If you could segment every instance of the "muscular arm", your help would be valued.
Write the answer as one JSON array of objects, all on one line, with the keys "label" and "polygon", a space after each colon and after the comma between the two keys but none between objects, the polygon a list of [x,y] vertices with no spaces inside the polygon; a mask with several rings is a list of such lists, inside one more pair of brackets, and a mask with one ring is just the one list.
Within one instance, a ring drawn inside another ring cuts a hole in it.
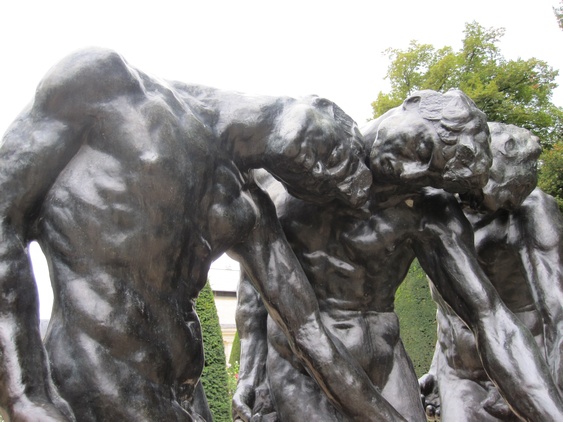
[{"label": "muscular arm", "polygon": [[267,195],[256,188],[253,195],[261,213],[260,220],[245,242],[237,244],[229,254],[239,260],[254,286],[259,292],[270,315],[283,330],[296,355],[300,358],[332,403],[342,412],[355,420],[370,421],[395,421],[404,420],[396,410],[386,402],[364,372],[347,353],[343,347],[339,347],[332,341],[321,322],[316,298],[298,261],[288,244],[277,220],[274,207]]},{"label": "muscular arm", "polygon": [[563,218],[554,200],[537,188],[526,200],[514,216],[519,224],[520,236],[520,255],[526,275],[526,279],[543,320],[546,350],[548,362],[559,389],[563,393],[563,262]]},{"label": "muscular arm", "polygon": [[253,410],[256,406],[256,390],[263,386],[267,386],[266,379],[266,362],[268,350],[267,339],[267,312],[258,294],[252,285],[247,275],[243,270],[238,290],[238,301],[236,313],[237,330],[240,338],[241,348],[239,375],[237,389],[233,398],[233,412],[235,417],[239,417],[246,421],[251,419],[253,415]]},{"label": "muscular arm", "polygon": [[52,402],[69,418],[73,419],[70,410],[58,396],[50,378],[45,350],[40,339],[37,290],[27,254],[27,245],[30,240],[32,226],[39,212],[44,196],[62,169],[78,149],[77,138],[70,127],[41,113],[37,108],[23,112],[5,134],[0,150],[0,256],[0,397],[2,405],[15,420],[63,419],[62,415],[53,407]]},{"label": "muscular arm", "polygon": [[472,331],[476,338],[480,356],[487,373],[516,412],[526,420],[558,421],[563,417],[563,402],[538,351],[531,335],[505,306],[479,266],[473,244],[472,229],[453,198],[433,190],[422,202],[421,238],[414,245],[420,264],[433,281],[439,293]]}]

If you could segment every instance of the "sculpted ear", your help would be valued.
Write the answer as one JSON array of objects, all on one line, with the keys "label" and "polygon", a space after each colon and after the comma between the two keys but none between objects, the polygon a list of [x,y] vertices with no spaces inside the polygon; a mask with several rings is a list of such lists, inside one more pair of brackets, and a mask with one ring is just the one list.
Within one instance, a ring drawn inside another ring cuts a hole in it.
[{"label": "sculpted ear", "polygon": [[403,105],[403,109],[408,110],[419,108],[421,97],[420,95],[413,95],[404,100]]},{"label": "sculpted ear", "polygon": [[428,120],[440,120],[442,117],[442,111],[445,104],[444,95],[438,92],[430,90],[422,90],[415,93],[405,100],[402,107],[406,110],[417,109],[422,117]]}]

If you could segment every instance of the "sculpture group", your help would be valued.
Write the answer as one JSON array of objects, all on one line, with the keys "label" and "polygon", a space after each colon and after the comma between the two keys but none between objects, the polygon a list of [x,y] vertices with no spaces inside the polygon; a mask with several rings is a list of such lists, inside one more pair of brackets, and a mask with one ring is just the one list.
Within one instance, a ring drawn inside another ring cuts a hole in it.
[{"label": "sculpture group", "polygon": [[[211,262],[225,252],[242,263],[237,324],[242,346],[240,378],[233,402],[234,417],[246,421],[422,421],[439,411],[443,421],[504,420],[557,421],[563,419],[563,348],[561,236],[563,220],[552,198],[535,188],[539,144],[530,131],[487,121],[486,117],[462,91],[413,93],[403,104],[360,129],[334,102],[314,96],[302,98],[252,96],[196,85],[156,79],[131,66],[117,53],[100,48],[76,52],[53,67],[38,86],[34,99],[8,129],[0,145],[0,402],[3,416],[14,421],[201,421],[209,419],[199,379],[203,365],[202,339],[194,302],[205,282]],[[419,382],[401,341],[393,297],[415,257],[428,275],[438,307],[439,337],[432,369]],[[37,239],[47,256],[55,300],[44,344],[39,335],[37,291],[27,253],[28,243]]]}]

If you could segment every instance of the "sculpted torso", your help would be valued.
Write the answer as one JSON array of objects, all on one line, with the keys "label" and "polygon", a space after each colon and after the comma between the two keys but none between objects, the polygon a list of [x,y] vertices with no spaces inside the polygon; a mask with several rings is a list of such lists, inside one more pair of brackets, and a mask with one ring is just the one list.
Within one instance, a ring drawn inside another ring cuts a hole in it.
[{"label": "sculpted torso", "polygon": [[[87,402],[90,398],[81,386],[89,383],[104,384],[113,379],[149,380],[158,385],[195,384],[200,375],[203,363],[199,322],[193,308],[195,298],[205,283],[209,264],[230,245],[253,228],[256,220],[256,210],[239,171],[217,146],[212,131],[194,113],[188,104],[179,101],[167,87],[147,78],[140,80],[130,76],[138,85],[123,88],[129,100],[118,96],[112,101],[88,106],[95,119],[82,130],[88,131],[88,140],[79,149],[48,192],[38,217],[38,238],[50,258],[56,295],[51,326],[46,342],[53,365],[55,382],[64,386],[64,396],[77,395],[76,400]],[[98,367],[95,378],[75,367]],[[114,406],[127,407],[125,402]]]},{"label": "sculpted torso", "polygon": [[[308,198],[337,198],[354,207],[364,203],[371,180],[355,122],[332,102],[313,96],[300,98],[253,96],[196,85],[158,80],[134,68],[115,52],[93,48],[76,52],[55,65],[39,84],[33,101],[8,129],[0,145],[0,302],[0,356],[0,404],[13,420],[151,420],[200,420],[190,402],[203,365],[200,325],[192,305],[205,282],[210,263],[228,249],[248,270],[253,284],[267,300],[269,310],[291,338],[300,329],[312,331],[327,353],[319,357],[308,339],[298,338],[294,345],[306,359],[306,366],[325,367],[319,362],[336,362],[352,375],[344,384],[325,369],[314,374],[332,385],[349,413],[368,420],[375,413],[389,418],[394,409],[381,410],[373,396],[378,394],[366,378],[356,382],[357,364],[342,356],[320,326],[318,308],[307,281],[282,233],[271,201],[247,175],[253,168],[267,168],[295,192]],[[49,261],[56,302],[46,339],[47,354],[41,343],[36,315],[38,300],[25,245],[38,239]],[[269,269],[282,266],[294,268],[291,279]],[[371,403],[359,409],[352,402],[367,399]],[[287,312],[297,303],[299,312]]]},{"label": "sculpted torso", "polygon": [[[393,207],[379,209],[372,203],[369,210],[354,210],[336,203],[326,206],[316,206],[288,197],[278,202],[278,213],[287,238],[305,271],[319,301],[323,323],[360,363],[374,384],[383,389],[387,383],[397,357],[394,353],[399,339],[399,322],[394,310],[395,293],[405,276],[415,255],[411,245],[423,236],[419,229],[421,222],[421,211],[411,198],[409,207],[404,201]],[[270,341],[282,356],[292,360],[294,366],[299,366],[296,359],[292,357],[286,341],[274,324],[270,323],[268,327]]]}]

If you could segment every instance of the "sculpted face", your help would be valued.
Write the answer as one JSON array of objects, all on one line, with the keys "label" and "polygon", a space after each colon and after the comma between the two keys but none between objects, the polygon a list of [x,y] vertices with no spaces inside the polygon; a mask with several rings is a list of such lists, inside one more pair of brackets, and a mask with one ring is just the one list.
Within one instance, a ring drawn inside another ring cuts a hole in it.
[{"label": "sculpted face", "polygon": [[527,130],[516,126],[499,123],[489,123],[491,135],[491,145],[493,157],[493,161],[488,182],[484,188],[482,205],[486,210],[495,211],[500,208],[512,210],[518,207],[536,186],[537,178],[537,160],[541,151],[539,143],[539,138]]},{"label": "sculpted face", "polygon": [[314,97],[308,97],[293,104],[281,117],[276,128],[276,141],[272,143],[269,155],[273,157],[269,163],[271,173],[284,184],[291,194],[302,199],[315,202],[326,202],[338,199],[354,207],[360,206],[365,202],[372,181],[370,172],[365,163],[365,154],[362,144],[362,138],[355,122],[333,103],[325,99]]},{"label": "sculpted face", "polygon": [[491,160],[488,129],[485,116],[466,95],[459,91],[450,91],[445,94],[427,90],[418,92],[404,101],[403,105],[387,113],[369,129],[366,135],[375,137],[370,156],[371,170],[376,184],[408,185],[414,189],[427,186],[441,188],[453,193],[464,192],[481,188],[486,184]]}]

